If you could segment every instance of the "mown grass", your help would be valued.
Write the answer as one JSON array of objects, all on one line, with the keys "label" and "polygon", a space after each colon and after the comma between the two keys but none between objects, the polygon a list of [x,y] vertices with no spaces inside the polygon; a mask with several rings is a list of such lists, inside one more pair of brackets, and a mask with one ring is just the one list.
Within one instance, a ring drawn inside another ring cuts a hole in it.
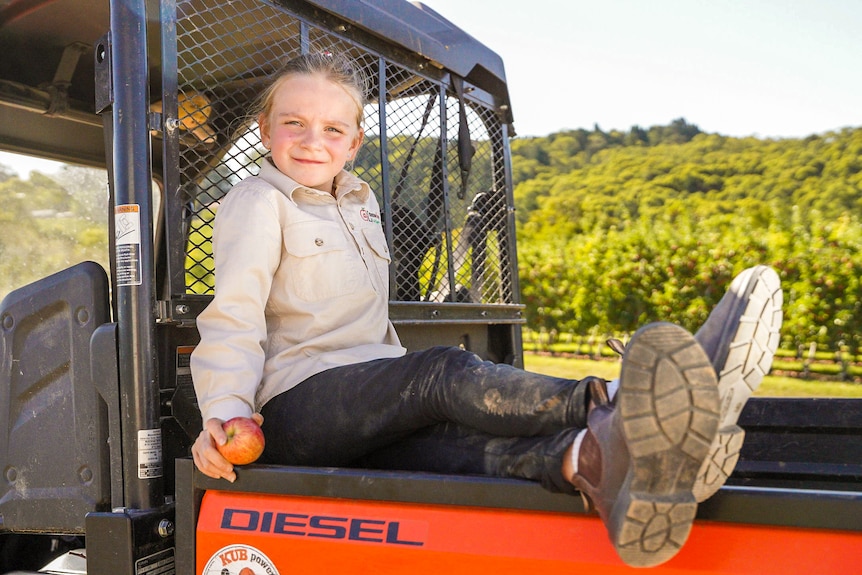
[{"label": "mown grass", "polygon": [[[833,381],[808,380],[778,375],[768,375],[755,393],[756,396],[777,397],[851,397],[862,398],[862,384]],[[619,375],[620,362],[611,360],[594,360],[537,354],[525,352],[525,368],[530,371],[560,377],[579,379],[589,375],[612,379]]]}]

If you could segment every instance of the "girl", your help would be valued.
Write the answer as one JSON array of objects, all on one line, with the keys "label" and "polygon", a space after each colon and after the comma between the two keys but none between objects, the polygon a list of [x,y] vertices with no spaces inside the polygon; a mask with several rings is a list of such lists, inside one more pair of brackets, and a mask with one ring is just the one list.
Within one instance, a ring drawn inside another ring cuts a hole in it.
[{"label": "girl", "polygon": [[[719,421],[719,397],[715,369],[696,338],[678,326],[662,323],[645,326],[634,335],[623,357],[620,380],[609,383],[593,377],[578,381],[536,375],[507,365],[495,365],[459,348],[439,347],[406,354],[388,317],[389,252],[380,223],[380,209],[367,184],[344,170],[363,142],[363,81],[349,64],[330,54],[302,56],[289,62],[262,96],[256,113],[263,145],[269,150],[259,174],[235,185],[219,208],[213,241],[217,274],[215,297],[196,322],[202,338],[190,363],[204,426],[192,449],[195,463],[204,475],[234,481],[236,473],[215,447],[227,441],[220,423],[237,415],[256,418],[268,439],[260,462],[285,465],[370,466],[409,470],[486,474],[537,480],[550,490],[582,494],[603,518],[613,545],[627,563],[642,566],[658,564],[674,556],[686,538],[696,511],[695,478],[716,438]],[[664,540],[646,528],[664,524]],[[722,317],[713,324],[739,321]]]}]

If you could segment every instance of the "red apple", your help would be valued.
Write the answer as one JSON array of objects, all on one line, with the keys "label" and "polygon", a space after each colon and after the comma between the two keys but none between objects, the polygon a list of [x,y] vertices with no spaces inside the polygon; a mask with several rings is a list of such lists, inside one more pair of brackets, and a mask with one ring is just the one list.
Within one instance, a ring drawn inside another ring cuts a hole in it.
[{"label": "red apple", "polygon": [[244,465],[252,463],[259,458],[263,451],[265,444],[263,432],[259,426],[253,419],[244,417],[235,417],[221,424],[227,436],[227,442],[223,445],[217,445],[219,452],[231,463],[235,465]]}]

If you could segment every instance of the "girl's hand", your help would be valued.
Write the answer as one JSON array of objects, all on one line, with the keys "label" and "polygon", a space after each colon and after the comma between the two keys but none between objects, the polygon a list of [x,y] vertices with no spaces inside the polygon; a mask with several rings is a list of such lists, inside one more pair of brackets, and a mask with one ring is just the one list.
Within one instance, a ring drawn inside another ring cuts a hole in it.
[{"label": "girl's hand", "polygon": [[[211,418],[205,422],[204,428],[199,435],[192,447],[192,453],[195,465],[203,474],[216,479],[223,478],[232,483],[236,480],[236,474],[231,463],[226,460],[217,449],[217,445],[225,445],[227,437],[222,427],[223,420],[216,418]],[[264,419],[258,412],[250,416],[261,426]]]}]

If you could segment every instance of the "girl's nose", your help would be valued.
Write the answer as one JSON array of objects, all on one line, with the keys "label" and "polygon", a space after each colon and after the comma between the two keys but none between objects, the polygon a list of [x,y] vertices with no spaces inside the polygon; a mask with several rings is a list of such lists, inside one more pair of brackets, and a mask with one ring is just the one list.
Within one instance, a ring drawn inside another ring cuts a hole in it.
[{"label": "girl's nose", "polygon": [[321,141],[321,134],[316,130],[307,130],[303,133],[302,144],[306,147],[311,148],[315,148],[320,147]]}]

